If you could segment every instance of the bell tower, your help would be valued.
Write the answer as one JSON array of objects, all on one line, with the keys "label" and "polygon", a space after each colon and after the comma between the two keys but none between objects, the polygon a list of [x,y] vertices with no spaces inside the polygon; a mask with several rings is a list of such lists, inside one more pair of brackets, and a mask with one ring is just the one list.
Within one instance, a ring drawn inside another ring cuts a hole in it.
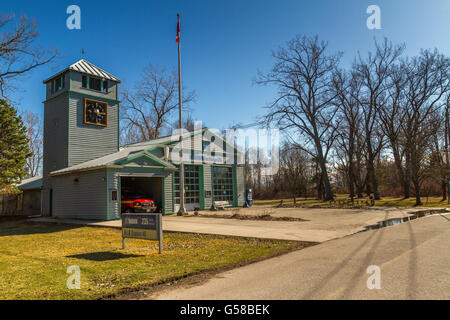
[{"label": "bell tower", "polygon": [[44,136],[42,214],[51,215],[51,172],[68,167],[113,153],[119,150],[119,112],[118,89],[119,79],[87,61],[82,59],[62,71],[43,81],[46,86],[46,99],[44,103]]}]

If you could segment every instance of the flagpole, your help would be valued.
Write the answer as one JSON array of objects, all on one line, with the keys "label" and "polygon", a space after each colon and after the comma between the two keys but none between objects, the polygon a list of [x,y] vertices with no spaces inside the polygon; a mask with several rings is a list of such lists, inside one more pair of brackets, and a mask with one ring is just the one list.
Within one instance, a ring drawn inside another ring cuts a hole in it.
[{"label": "flagpole", "polygon": [[185,194],[184,179],[184,174],[183,151],[183,147],[182,136],[183,132],[182,113],[182,96],[181,73],[181,68],[180,39],[180,16],[181,15],[177,14],[177,32],[178,54],[178,76],[179,110],[180,144],[180,153],[179,151],[180,159],[180,184],[179,182],[180,188],[180,207],[177,215],[182,215],[186,214],[185,201],[184,192]]}]

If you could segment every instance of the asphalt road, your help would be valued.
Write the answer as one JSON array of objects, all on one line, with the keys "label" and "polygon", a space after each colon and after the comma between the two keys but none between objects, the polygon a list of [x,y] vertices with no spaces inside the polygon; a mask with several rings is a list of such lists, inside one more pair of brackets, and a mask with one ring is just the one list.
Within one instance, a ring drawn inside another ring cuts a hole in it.
[{"label": "asphalt road", "polygon": [[[218,274],[202,284],[188,287],[177,286],[148,296],[154,299],[311,299],[450,299],[450,214],[431,216],[414,220],[398,225],[360,233],[339,239],[329,241],[315,246]],[[367,274],[367,268],[373,264],[380,268],[381,289],[367,289],[367,280],[373,273]]]}]

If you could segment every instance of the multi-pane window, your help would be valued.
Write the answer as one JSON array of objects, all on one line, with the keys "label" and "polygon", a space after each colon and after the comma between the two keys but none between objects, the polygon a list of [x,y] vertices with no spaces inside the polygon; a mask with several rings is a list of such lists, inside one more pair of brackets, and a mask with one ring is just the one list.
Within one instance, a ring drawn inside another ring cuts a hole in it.
[{"label": "multi-pane window", "polygon": [[[200,203],[200,167],[195,165],[184,165],[184,172],[185,202],[187,204]],[[180,204],[180,176],[179,171],[176,171],[174,178],[175,200],[175,204]]]},{"label": "multi-pane window", "polygon": [[214,201],[233,201],[233,180],[232,167],[226,167],[212,166],[213,193],[213,197]]},{"label": "multi-pane window", "polygon": [[82,87],[84,88],[88,88],[92,90],[100,91],[106,93],[108,92],[108,84],[107,80],[103,80],[85,75],[83,75],[82,78]]},{"label": "multi-pane window", "polygon": [[65,85],[65,79],[64,75],[63,75],[59,77],[54,79],[51,83],[51,89],[52,93],[54,93],[63,89]]}]

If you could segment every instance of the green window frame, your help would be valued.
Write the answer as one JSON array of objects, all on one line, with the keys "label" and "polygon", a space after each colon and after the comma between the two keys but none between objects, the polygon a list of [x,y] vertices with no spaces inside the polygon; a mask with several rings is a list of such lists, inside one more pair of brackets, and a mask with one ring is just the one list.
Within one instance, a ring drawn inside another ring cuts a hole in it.
[{"label": "green window frame", "polygon": [[51,92],[54,93],[55,93],[65,88],[65,76],[64,74],[56,78],[51,81]]},{"label": "green window frame", "polygon": [[232,202],[234,198],[233,195],[233,168],[231,167],[217,166],[213,166],[212,169],[213,198],[214,201],[228,201]]},{"label": "green window frame", "polygon": [[[184,165],[184,172],[185,178],[184,176],[185,194],[185,204],[197,203],[200,204],[200,186],[201,188],[200,181],[200,166],[196,165]],[[179,171],[175,171],[174,178],[175,203],[176,204],[180,204],[180,175]]]},{"label": "green window frame", "polygon": [[86,75],[82,75],[82,87],[85,88],[105,93],[108,93],[108,80],[104,80]]}]

